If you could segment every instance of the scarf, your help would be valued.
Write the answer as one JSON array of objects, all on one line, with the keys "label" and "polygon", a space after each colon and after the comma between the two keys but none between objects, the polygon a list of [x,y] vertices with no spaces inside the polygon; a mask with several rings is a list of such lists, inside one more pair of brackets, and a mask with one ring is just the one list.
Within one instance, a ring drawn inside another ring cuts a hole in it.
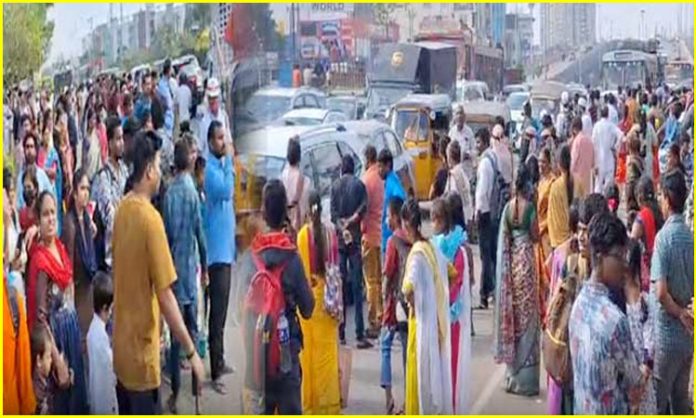
[{"label": "scarf", "polygon": [[[82,227],[78,224],[80,223],[79,216],[75,208],[71,209],[71,214],[75,221],[76,234],[75,239],[75,244],[77,252],[82,262],[88,281],[91,281],[97,271],[96,252],[95,254],[94,242],[89,235],[91,227],[91,222],[86,210],[83,212],[82,221]],[[89,236],[84,236],[86,231]]]},{"label": "scarf", "polygon": [[28,279],[28,322],[30,329],[34,322],[37,303],[36,286],[39,273],[42,272],[46,274],[51,282],[56,285],[63,291],[69,286],[72,281],[73,273],[73,268],[66,250],[60,239],[55,238],[55,244],[60,256],[60,260],[56,259],[47,247],[41,242],[36,242],[30,249]]},{"label": "scarf", "polygon": [[466,233],[461,226],[457,225],[456,227],[446,234],[440,234],[436,235],[431,238],[431,243],[442,251],[442,252],[450,262],[453,262],[457,251],[467,240]]}]

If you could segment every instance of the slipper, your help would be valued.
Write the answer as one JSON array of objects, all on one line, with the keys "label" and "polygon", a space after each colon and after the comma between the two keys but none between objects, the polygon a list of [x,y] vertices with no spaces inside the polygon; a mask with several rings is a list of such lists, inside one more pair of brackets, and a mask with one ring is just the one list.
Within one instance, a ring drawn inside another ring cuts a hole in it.
[{"label": "slipper", "polygon": [[228,392],[225,384],[219,380],[215,381],[212,381],[211,384],[213,390],[217,393],[221,395],[226,395]]},{"label": "slipper", "polygon": [[395,415],[395,403],[393,399],[392,398],[388,405],[387,406],[387,415]]}]

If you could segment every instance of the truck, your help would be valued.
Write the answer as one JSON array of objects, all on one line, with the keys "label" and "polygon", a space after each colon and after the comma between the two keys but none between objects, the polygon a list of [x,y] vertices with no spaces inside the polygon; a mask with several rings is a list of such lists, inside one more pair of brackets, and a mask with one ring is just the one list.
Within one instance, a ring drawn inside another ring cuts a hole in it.
[{"label": "truck", "polygon": [[454,101],[456,97],[457,52],[454,46],[437,42],[418,42],[414,43],[390,43],[382,44],[375,55],[367,74],[367,102],[365,116],[368,119],[374,118],[381,119],[390,106],[409,94],[413,93],[432,94],[446,94]]}]

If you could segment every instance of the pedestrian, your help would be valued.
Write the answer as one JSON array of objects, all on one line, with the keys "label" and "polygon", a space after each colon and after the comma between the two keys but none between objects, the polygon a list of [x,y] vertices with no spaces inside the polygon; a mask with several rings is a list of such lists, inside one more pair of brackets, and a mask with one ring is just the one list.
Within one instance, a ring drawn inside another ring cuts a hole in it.
[{"label": "pedestrian", "polygon": [[448,264],[444,256],[422,234],[420,209],[417,201],[409,198],[402,210],[403,225],[409,239],[413,244],[406,263],[402,291],[409,304],[409,311],[406,380],[405,415],[453,414],[452,375],[449,308],[448,297]]},{"label": "pedestrian", "polygon": [[236,223],[234,215],[234,200],[235,168],[231,156],[232,148],[225,145],[224,125],[217,121],[211,121],[206,137],[208,142],[205,175],[206,215],[204,222],[204,230],[207,243],[207,267],[209,279],[210,310],[208,335],[213,389],[220,394],[226,394],[226,389],[221,377],[234,371],[231,367],[227,366],[224,359],[224,333],[230,293],[232,268],[235,263],[235,237]]},{"label": "pedestrian", "polygon": [[576,198],[582,199],[592,191],[592,176],[595,163],[594,147],[591,138],[585,135],[583,128],[583,123],[581,117],[575,117],[571,122],[571,132],[572,136],[571,145],[571,173],[576,182]]},{"label": "pedestrian", "polygon": [[495,299],[495,361],[507,365],[506,380],[506,391],[525,396],[536,396],[539,392],[539,375],[540,351],[538,343],[540,336],[540,319],[538,278],[534,261],[534,246],[538,239],[538,229],[535,206],[524,197],[527,180],[527,171],[521,168],[517,175],[515,183],[515,194],[506,205],[501,222],[501,232],[499,236],[497,259],[501,261],[496,270],[497,283]]},{"label": "pedestrian", "polygon": [[161,177],[160,166],[161,139],[154,132],[141,132],[136,136],[134,146],[138,150],[133,159],[134,170],[130,182],[133,187],[120,203],[114,222],[113,233],[114,319],[113,340],[114,368],[117,378],[117,391],[119,414],[159,414],[162,410],[160,397],[160,311],[175,338],[184,346],[184,351],[199,385],[196,389],[200,394],[200,383],[204,377],[203,365],[196,351],[196,346],[189,336],[171,286],[176,279],[176,271],[170,254],[164,225],[160,215],[151,203],[152,198],[158,190]]},{"label": "pedestrian", "polygon": [[494,280],[496,259],[495,252],[498,227],[491,205],[494,189],[494,182],[497,178],[497,173],[495,167],[496,156],[490,146],[490,136],[487,129],[481,128],[476,134],[479,162],[477,170],[477,175],[475,199],[476,221],[478,228],[481,261],[480,302],[479,308],[488,309],[488,300],[495,288]]},{"label": "pedestrian", "polygon": [[444,195],[449,175],[449,170],[447,158],[447,150],[451,141],[449,136],[442,136],[439,141],[438,146],[438,152],[441,163],[438,168],[435,174],[435,177],[431,185],[429,192],[429,199],[433,200]]},{"label": "pedestrian", "polygon": [[556,162],[557,166],[556,171],[558,176],[551,185],[549,193],[548,221],[548,229],[550,242],[552,249],[557,247],[570,238],[569,223],[569,209],[575,194],[575,183],[571,170],[571,154],[568,146],[564,145],[558,152]]},{"label": "pedestrian", "polygon": [[641,243],[643,247],[641,271],[642,275],[640,288],[642,292],[648,292],[650,287],[650,264],[654,248],[655,236],[662,227],[664,221],[657,202],[652,181],[648,177],[643,177],[638,181],[636,194],[639,206],[639,210],[636,219],[631,229],[631,238]]},{"label": "pedestrian", "polygon": [[303,173],[300,167],[302,153],[299,138],[293,137],[288,142],[286,157],[288,163],[283,170],[281,174],[281,180],[285,188],[289,204],[288,211],[290,226],[296,235],[304,224],[309,211],[308,199],[312,189],[312,182],[310,178]]},{"label": "pedestrian", "polygon": [[192,94],[191,89],[188,84],[187,74],[182,71],[179,75],[179,85],[176,91],[175,98],[175,104],[177,111],[179,125],[185,122],[189,122],[191,118]]},{"label": "pedestrian", "polygon": [[89,398],[90,410],[91,414],[112,415],[118,415],[118,404],[116,392],[117,381],[113,366],[113,353],[110,338],[107,332],[107,325],[111,319],[113,304],[113,284],[110,276],[103,272],[99,272],[94,278],[92,287],[93,315],[87,334],[87,345],[89,382]]},{"label": "pedestrian", "polygon": [[177,84],[172,78],[172,65],[171,60],[168,58],[163,62],[162,75],[157,85],[157,94],[164,109],[164,129],[166,133],[167,139],[171,141],[173,139],[174,119],[174,91],[172,88],[172,83]]},{"label": "pedestrian", "polygon": [[594,172],[595,178],[595,185],[594,189],[595,193],[603,193],[608,184],[614,181],[614,176],[616,164],[616,148],[623,139],[623,133],[609,119],[609,106],[603,106],[600,110],[600,120],[593,128],[592,138],[595,150],[595,168]]},{"label": "pedestrian", "polygon": [[[549,287],[549,276],[548,271],[545,267],[547,260],[551,254],[552,250],[548,228],[548,220],[549,198],[551,186],[556,178],[552,168],[550,148],[544,147],[539,154],[539,165],[540,179],[537,186],[536,197],[536,207],[538,219],[539,237],[536,247],[536,259],[537,271],[539,275],[539,281],[540,295],[543,301],[547,300]],[[542,308],[542,314],[545,312]]]},{"label": "pedestrian", "polygon": [[[315,300],[295,245],[283,230],[287,217],[287,200],[284,187],[279,180],[270,180],[264,187],[262,195],[263,218],[270,231],[255,236],[250,248],[250,254],[240,266],[240,280],[247,288],[247,300],[258,300],[252,295],[259,295],[259,299],[282,301],[280,312],[265,312],[277,316],[276,325],[267,332],[277,333],[281,354],[280,364],[270,361],[270,357],[265,355],[265,347],[257,345],[255,338],[260,335],[255,331],[259,313],[248,309],[243,325],[244,347],[249,355],[244,380],[244,413],[292,415],[302,415],[302,387],[303,373],[298,353],[302,350],[303,335],[297,312],[306,320],[311,318],[315,307]],[[276,276],[281,284],[281,293],[259,288],[260,277]]]},{"label": "pedestrian", "polygon": [[530,156],[536,155],[537,151],[536,149],[537,145],[536,146],[537,131],[532,126],[528,126],[523,132],[522,141],[520,149],[520,161],[527,161]]},{"label": "pedestrian", "polygon": [[94,175],[102,168],[101,152],[101,148],[98,131],[97,132],[98,116],[96,110],[90,109],[87,113],[87,120],[88,122],[85,137],[82,142],[78,147],[77,153],[78,155],[76,169],[82,168],[85,173],[90,180],[94,178]]},{"label": "pedestrian", "polygon": [[293,65],[292,78],[292,87],[294,88],[298,88],[302,86],[303,84],[303,77],[302,72],[300,69],[300,65],[296,63]]},{"label": "pedestrian", "polygon": [[[37,225],[37,219],[35,209],[35,205],[39,187],[37,177],[37,167],[31,166],[25,170],[21,179],[21,183],[23,184],[23,195],[25,206],[19,209],[19,223],[21,231],[29,231],[30,228]],[[30,238],[28,233],[25,235],[25,246],[28,253],[29,245],[33,242],[27,238]]]},{"label": "pedestrian", "polygon": [[107,121],[107,136],[109,148],[109,157],[105,165],[93,178],[91,199],[96,203],[93,219],[97,227],[97,235],[94,239],[98,268],[104,271],[111,271],[112,265],[112,243],[113,227],[116,211],[124,194],[129,171],[124,161],[125,150],[124,129],[117,118],[111,116]]},{"label": "pedestrian", "polygon": [[306,63],[304,69],[302,73],[303,82],[303,86],[308,87],[312,85],[312,82],[313,70],[310,64]]},{"label": "pedestrian", "polygon": [[619,130],[623,133],[623,137],[618,143],[615,179],[616,184],[623,188],[626,182],[626,172],[627,168],[626,165],[628,153],[626,137],[633,127],[634,123],[633,114],[625,103],[622,107],[622,119],[618,126]]},{"label": "pedestrian", "polygon": [[493,128],[490,136],[491,140],[491,147],[496,157],[497,170],[505,184],[510,185],[513,180],[513,157],[508,145],[503,126],[500,123]]},{"label": "pedestrian", "polygon": [[392,389],[391,349],[394,339],[398,336],[401,343],[402,353],[402,365],[405,373],[406,367],[408,313],[408,306],[401,289],[408,255],[412,244],[402,226],[401,212],[404,202],[400,197],[395,197],[388,203],[388,224],[393,233],[387,242],[383,270],[384,282],[384,308],[382,320],[382,331],[380,340],[381,362],[380,385],[385,390],[386,402],[386,410],[388,415],[393,415],[397,412],[403,412],[403,408],[397,411]]},{"label": "pedestrian", "polygon": [[[220,84],[217,78],[212,77],[207,81],[206,90],[206,95],[207,107],[205,107],[203,115],[199,125],[198,147],[199,153],[207,158],[208,152],[208,142],[210,127],[213,122],[217,122],[220,126],[224,135],[224,143],[233,148],[232,143],[232,139],[229,120],[224,108],[220,100],[221,91]],[[234,155],[233,151],[230,155]]]},{"label": "pedestrian", "polygon": [[[354,176],[354,162],[352,156],[347,155],[342,158],[341,177],[334,182],[331,189],[331,221],[335,226],[337,235],[340,236],[339,243],[340,270],[343,280],[344,306],[348,306],[348,301],[352,299],[355,306],[355,324],[358,349],[372,348],[372,344],[366,339],[363,317],[363,277],[360,222],[364,217],[367,210],[367,192],[364,184]],[[339,335],[342,345],[346,345],[345,328],[347,319],[345,317],[339,329]]]},{"label": "pedestrian", "polygon": [[443,253],[452,268],[448,268],[449,284],[449,308],[451,344],[451,368],[453,399],[453,411],[457,414],[468,414],[470,406],[470,394],[471,388],[467,379],[471,374],[471,300],[467,253],[464,246],[466,242],[466,232],[461,226],[454,224],[454,205],[450,205],[449,197],[435,199],[431,211],[434,234],[430,242]]},{"label": "pedestrian", "polygon": [[141,76],[141,89],[137,99],[136,99],[134,111],[134,116],[144,125],[146,119],[151,112],[154,83],[151,73],[147,72]]},{"label": "pedestrian", "polygon": [[41,143],[37,155],[37,165],[44,169],[53,187],[53,192],[56,197],[58,202],[61,202],[58,209],[58,231],[60,235],[62,230],[63,212],[63,175],[59,155],[53,143],[54,133],[52,118],[52,112],[48,109],[44,115],[45,122],[42,130]]},{"label": "pedestrian", "polygon": [[19,171],[17,187],[17,193],[19,197],[19,208],[21,209],[25,206],[24,191],[24,173],[30,168],[34,169],[34,174],[38,183],[38,188],[35,190],[37,195],[44,191],[50,191],[53,193],[54,189],[49,178],[44,169],[37,164],[37,156],[38,136],[32,131],[27,131],[23,140],[24,160],[24,164]]},{"label": "pedestrian", "polygon": [[611,300],[610,289],[619,292],[624,291],[626,248],[628,241],[626,229],[619,219],[609,213],[601,213],[592,219],[588,227],[590,250],[593,268],[591,277],[582,287],[572,308],[569,324],[569,341],[573,370],[574,398],[574,414],[626,414],[639,404],[646,379],[639,369],[640,363],[632,343],[628,319],[618,306]]},{"label": "pedestrian", "polygon": [[582,133],[588,138],[592,137],[593,124],[593,120],[588,109],[587,102],[585,98],[581,97],[578,101],[578,114],[580,115],[582,122]]},{"label": "pedestrian", "polygon": [[460,161],[463,153],[458,142],[451,141],[447,148],[447,165],[449,169],[447,181],[445,187],[445,193],[455,193],[461,198],[463,205],[463,215],[467,224],[471,224],[474,216],[474,209],[471,201],[470,178],[465,170],[464,163]]},{"label": "pedestrian", "polygon": [[684,222],[683,211],[688,191],[684,177],[678,173],[669,173],[663,176],[661,184],[661,207],[663,214],[667,219],[661,230],[657,233],[652,257],[651,280],[655,285],[652,289],[657,304],[656,325],[657,331],[656,335],[655,374],[657,381],[657,396],[658,414],[693,414],[693,406],[689,391],[689,382],[693,357],[693,311],[689,305],[693,297],[693,235]]},{"label": "pedestrian", "polygon": [[680,120],[684,109],[682,103],[674,98],[668,106],[669,114],[663,126],[658,129],[658,135],[663,134],[665,139],[660,143],[659,152],[660,173],[664,173],[668,171],[667,166],[668,155],[671,145],[679,141],[681,128]]},{"label": "pedestrian", "polygon": [[385,148],[379,152],[378,159],[378,164],[380,177],[384,180],[385,189],[384,194],[384,204],[382,212],[382,238],[381,247],[383,256],[386,249],[387,240],[391,236],[392,232],[387,223],[387,218],[388,202],[395,197],[399,197],[402,201],[406,199],[406,194],[399,178],[393,171],[393,156],[389,149]]},{"label": "pedestrian", "polygon": [[43,191],[37,199],[35,209],[39,225],[39,238],[31,246],[29,252],[29,269],[27,275],[28,326],[31,330],[36,324],[50,324],[51,332],[55,337],[56,349],[64,355],[68,366],[74,372],[74,379],[68,387],[62,386],[55,394],[51,414],[87,414],[87,397],[82,352],[82,339],[76,311],[73,304],[63,302],[71,296],[73,283],[73,269],[66,249],[57,235],[56,207],[57,203],[50,191]]},{"label": "pedestrian", "polygon": [[367,208],[361,223],[363,268],[365,280],[367,285],[368,325],[367,338],[379,338],[383,312],[382,295],[382,276],[381,268],[382,264],[380,242],[382,232],[381,218],[385,192],[384,181],[380,176],[376,148],[369,144],[365,149],[366,170],[361,179],[365,187],[367,195]]},{"label": "pedestrian", "polygon": [[[201,282],[206,286],[208,281],[206,250],[206,241],[203,231],[203,223],[200,210],[201,203],[192,177],[193,163],[191,156],[194,152],[195,139],[188,133],[175,144],[174,161],[177,174],[168,187],[163,201],[163,217],[165,230],[175,267],[177,280],[174,289],[178,305],[191,340],[198,344],[197,332],[198,301],[197,266],[201,266]],[[171,380],[172,395],[167,402],[168,411],[175,415],[178,411],[177,403],[180,386],[180,345],[173,337],[169,352],[168,369]],[[194,374],[192,386],[195,390],[197,385]]]},{"label": "pedestrian", "polygon": [[35,404],[35,410],[28,413],[36,415],[55,415],[57,410],[56,400],[61,390],[68,388],[73,384],[74,374],[73,370],[68,368],[62,355],[58,353],[58,349],[50,331],[49,326],[43,323],[37,323],[32,329],[30,338],[32,369],[32,381]]},{"label": "pedestrian", "polygon": [[473,164],[476,153],[475,148],[475,141],[474,132],[466,122],[466,114],[462,105],[458,105],[456,108],[454,118],[454,123],[450,129],[448,135],[451,140],[458,142],[460,146],[461,154],[460,159],[465,166],[465,172],[470,179],[474,174],[474,168]]},{"label": "pedestrian", "polygon": [[638,136],[638,129],[631,130],[626,139],[628,146],[627,173],[625,193],[625,206],[628,211],[635,211],[639,210],[639,207],[637,199],[637,188],[639,180],[643,177],[644,171],[644,166],[643,161],[640,155],[640,140]]},{"label": "pedestrian", "polygon": [[86,174],[79,168],[74,177],[73,191],[62,237],[62,241],[65,245],[71,264],[73,273],[74,293],[75,306],[77,310],[78,321],[83,342],[86,338],[93,314],[92,289],[92,282],[98,268],[94,244],[94,237],[97,231],[88,208],[90,188],[90,184]]},{"label": "pedestrian", "polygon": [[[297,248],[315,301],[319,301],[324,303],[315,303],[311,318],[306,320],[300,319],[303,338],[303,349],[300,355],[301,368],[303,372],[302,387],[302,413],[308,415],[322,415],[339,414],[341,409],[341,395],[339,385],[338,332],[340,319],[327,310],[326,299],[333,301],[333,306],[343,304],[339,291],[341,285],[338,264],[338,244],[334,227],[330,224],[322,221],[321,196],[314,190],[310,195],[309,208],[309,220],[299,232]],[[336,309],[335,313],[340,313],[342,309]]]}]

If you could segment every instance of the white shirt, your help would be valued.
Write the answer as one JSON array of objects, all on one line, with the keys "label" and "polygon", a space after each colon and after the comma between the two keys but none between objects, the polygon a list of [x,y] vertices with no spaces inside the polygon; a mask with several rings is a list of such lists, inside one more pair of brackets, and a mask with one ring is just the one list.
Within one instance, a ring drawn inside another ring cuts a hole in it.
[{"label": "white shirt", "polygon": [[113,354],[108,335],[106,331],[106,325],[100,317],[94,314],[87,335],[87,344],[89,372],[88,387],[90,410],[91,414],[108,415],[114,415],[118,414],[118,405],[116,391],[116,386],[117,382],[113,367]]},{"label": "white shirt", "polygon": [[470,181],[462,163],[450,170],[445,187],[445,193],[448,193],[452,192],[458,194],[461,198],[464,218],[468,223],[473,217],[473,209],[471,203]]},{"label": "white shirt", "polygon": [[616,127],[619,123],[619,117],[617,109],[612,105],[610,104],[608,105],[609,115],[609,121],[615,125]]},{"label": "white shirt", "polygon": [[593,128],[592,138],[595,151],[595,167],[601,172],[608,172],[613,170],[615,165],[615,153],[617,145],[623,137],[623,133],[611,122],[607,118],[602,118]]},{"label": "white shirt", "polygon": [[[299,207],[289,210],[288,217],[293,222],[293,226],[298,231],[309,212],[309,207],[308,203],[310,193],[312,189],[312,184],[310,179],[304,174],[304,183],[301,197],[297,196],[299,188],[299,182],[298,178],[300,171],[287,163],[281,174],[281,179],[286,191],[288,205],[290,205],[297,201]],[[294,225],[296,218],[295,210],[300,209],[300,225]]]},{"label": "white shirt", "polygon": [[231,133],[230,132],[228,119],[225,111],[221,104],[216,115],[213,115],[207,107],[205,110],[200,125],[198,140],[199,154],[205,156],[208,154],[208,130],[213,120],[216,120],[221,123],[225,132],[225,143],[232,143]]},{"label": "white shirt", "polygon": [[178,111],[179,123],[190,120],[190,110],[192,99],[192,93],[190,88],[185,84],[183,84],[177,88],[176,93],[176,104],[178,107]]},{"label": "white shirt", "polygon": [[582,126],[583,126],[582,130],[585,135],[589,138],[592,138],[593,126],[591,117],[587,111],[583,113],[582,118]]},{"label": "white shirt", "polygon": [[495,174],[492,163],[486,155],[490,154],[495,159],[496,157],[494,152],[490,149],[488,149],[480,156],[477,172],[477,178],[475,196],[475,206],[476,212],[481,214],[490,212],[490,201],[493,190],[493,182]]},{"label": "white shirt", "polygon": [[[476,155],[475,142],[474,134],[471,128],[466,124],[464,124],[462,130],[458,130],[456,122],[451,128],[448,134],[451,140],[459,142],[462,155],[462,164],[467,176],[473,176],[473,161]],[[470,159],[465,160],[463,155],[468,155]]]}]

